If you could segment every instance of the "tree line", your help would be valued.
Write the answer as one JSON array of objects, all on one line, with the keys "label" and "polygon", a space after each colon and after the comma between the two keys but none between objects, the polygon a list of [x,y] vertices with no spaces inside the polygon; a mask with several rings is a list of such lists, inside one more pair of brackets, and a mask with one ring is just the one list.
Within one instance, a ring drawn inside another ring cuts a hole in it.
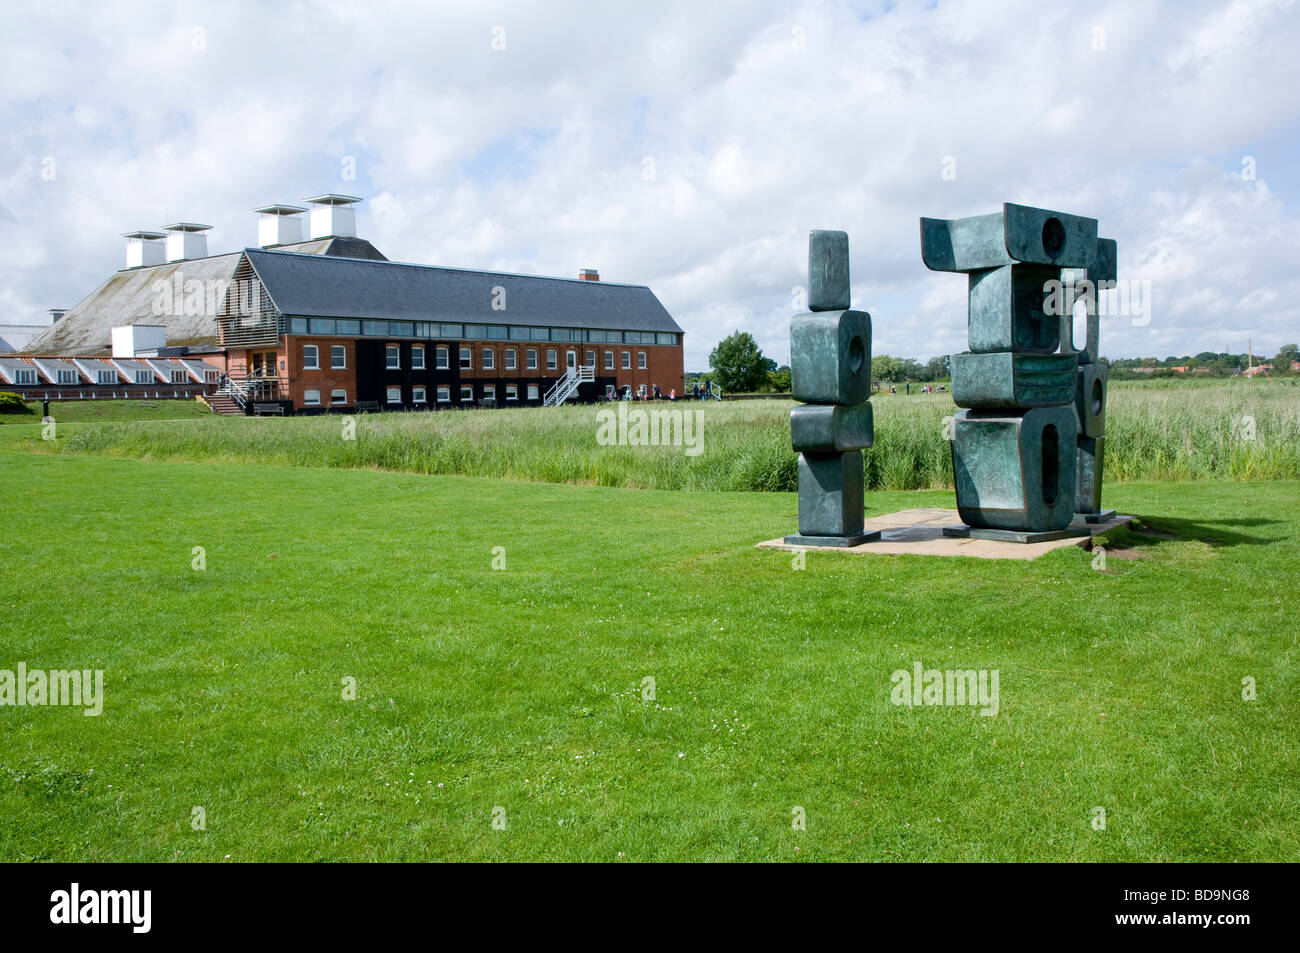
[{"label": "tree line", "polygon": [[[789,393],[791,388],[790,368],[764,356],[755,339],[747,332],[737,331],[722,339],[709,355],[709,372],[687,373],[687,383],[710,379],[728,393]],[[1203,352],[1194,356],[1157,358],[1100,359],[1110,367],[1114,377],[1174,377],[1189,374],[1223,377],[1244,374],[1248,366],[1271,365],[1267,373],[1275,375],[1293,374],[1292,367],[1300,358],[1300,349],[1294,343],[1281,347],[1274,359],[1266,360],[1259,355]],[[915,359],[878,354],[872,357],[872,381],[900,384],[907,382],[922,383],[945,381],[949,378],[949,356],[935,356],[923,364]]]}]

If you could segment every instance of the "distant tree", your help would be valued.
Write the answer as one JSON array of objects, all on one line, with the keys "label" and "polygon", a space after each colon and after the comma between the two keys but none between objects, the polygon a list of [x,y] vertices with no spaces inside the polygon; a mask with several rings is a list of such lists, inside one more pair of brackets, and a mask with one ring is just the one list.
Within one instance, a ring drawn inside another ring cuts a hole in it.
[{"label": "distant tree", "polygon": [[949,355],[942,355],[931,358],[925,365],[926,381],[935,381],[948,378],[950,374],[949,365]]},{"label": "distant tree", "polygon": [[1300,348],[1295,344],[1288,344],[1282,346],[1279,351],[1273,362],[1275,370],[1281,372],[1290,372],[1293,362],[1300,361]]},{"label": "distant tree", "polygon": [[872,361],[872,376],[874,381],[895,382],[900,381],[901,363],[898,359],[889,355],[882,354],[873,356]]},{"label": "distant tree", "polygon": [[787,365],[783,365],[775,370],[768,372],[769,388],[771,392],[778,393],[789,393],[792,387],[791,380],[791,368]]},{"label": "distant tree", "polygon": [[769,364],[775,369],[775,363],[764,357],[753,337],[747,332],[737,331],[725,338],[714,348],[709,357],[713,380],[726,392],[739,393],[752,393],[764,390],[768,382]]},{"label": "distant tree", "polygon": [[900,359],[899,378],[905,381],[919,381],[924,379],[924,369],[922,365],[914,359],[908,358]]}]

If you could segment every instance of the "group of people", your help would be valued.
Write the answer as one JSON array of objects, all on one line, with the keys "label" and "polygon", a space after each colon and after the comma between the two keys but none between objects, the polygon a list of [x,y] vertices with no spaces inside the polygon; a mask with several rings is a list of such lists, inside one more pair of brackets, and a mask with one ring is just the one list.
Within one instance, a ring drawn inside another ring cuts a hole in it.
[{"label": "group of people", "polygon": [[635,401],[663,400],[676,401],[676,395],[675,388],[671,389],[666,398],[656,383],[648,394],[644,389],[635,393],[630,385],[625,385],[620,389],[611,387],[607,392],[607,401]]},{"label": "group of people", "polygon": [[[675,388],[670,389],[669,393],[665,396],[657,384],[652,384],[650,392],[642,390],[634,392],[631,385],[624,385],[620,388],[610,387],[606,393],[606,400],[611,401],[657,401],[661,400],[676,401],[677,397]],[[692,384],[691,399],[700,400],[706,400],[712,398],[711,380],[706,378],[702,385],[697,381]]]},{"label": "group of people", "polygon": [[[946,386],[941,384],[936,387],[933,385],[927,384],[922,387],[921,393],[925,394],[929,394],[941,392],[947,392]],[[910,395],[910,381],[905,382],[905,393]],[[896,385],[890,384],[890,394],[897,394]]]}]

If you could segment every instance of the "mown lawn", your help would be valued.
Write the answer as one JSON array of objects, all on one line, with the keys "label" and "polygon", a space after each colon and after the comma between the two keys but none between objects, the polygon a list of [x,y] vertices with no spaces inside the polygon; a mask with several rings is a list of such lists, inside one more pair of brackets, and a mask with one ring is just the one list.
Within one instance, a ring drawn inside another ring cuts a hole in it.
[{"label": "mown lawn", "polygon": [[[50,415],[60,423],[75,422],[105,422],[204,418],[213,416],[210,408],[196,400],[172,399],[144,400],[66,400],[49,402]],[[44,408],[40,401],[26,403],[31,413],[27,415],[0,415],[0,424],[39,424]]]},{"label": "mown lawn", "polygon": [[[1084,550],[1066,547],[1032,563],[812,553],[797,571],[790,555],[753,546],[795,527],[793,494],[646,491],[353,470],[182,463],[0,452],[5,530],[0,540],[0,668],[104,668],[107,686],[100,718],[69,708],[0,708],[0,860],[580,859],[585,860],[1300,860],[1296,578],[1300,578],[1300,483],[1117,485],[1106,502],[1143,516],[1156,533],[1115,533],[1104,573]],[[998,669],[1001,709],[994,719],[967,707],[894,707],[890,673],[919,661],[927,668]],[[948,492],[871,493],[871,512],[952,504]],[[192,569],[193,546],[205,547],[206,571]],[[191,829],[193,807],[206,809],[206,830]],[[807,830],[792,829],[793,808],[805,809]],[[1106,808],[1106,830],[1093,830],[1094,807]],[[1245,677],[1254,678],[1258,698],[1242,700]],[[356,678],[357,701],[342,698],[347,677]],[[504,548],[505,569],[493,570],[494,547]]]}]

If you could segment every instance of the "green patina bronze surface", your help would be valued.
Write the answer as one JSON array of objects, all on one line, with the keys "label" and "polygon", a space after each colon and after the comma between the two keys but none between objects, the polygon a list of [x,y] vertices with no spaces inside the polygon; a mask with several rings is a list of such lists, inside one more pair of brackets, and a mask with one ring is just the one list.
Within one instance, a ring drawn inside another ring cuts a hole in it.
[{"label": "green patina bronze surface", "polygon": [[839,452],[864,449],[871,446],[873,441],[873,409],[870,402],[854,406],[819,404],[808,404],[796,407],[791,412],[791,433],[793,449],[800,452]]},{"label": "green patina bronze surface", "polygon": [[998,352],[994,353],[952,355],[950,361],[953,399],[958,407],[976,409],[1008,409],[1050,406],[1069,403],[1075,396],[1078,363],[1073,355],[1041,355]]},{"label": "green patina bronze surface", "polygon": [[969,317],[969,345],[972,352],[992,352],[1011,351],[1049,354],[1056,350],[1060,342],[1060,317],[1046,311],[1047,296],[1045,289],[1049,282],[1059,281],[1060,270],[1048,266],[1016,264],[970,273],[968,281]]},{"label": "green patina bronze surface", "polygon": [[809,249],[809,310],[815,312],[848,310],[850,306],[850,291],[848,237],[846,232],[837,230],[814,230],[810,232]]},{"label": "green patina bronze surface", "polygon": [[798,466],[799,534],[785,537],[787,544],[851,546],[880,536],[864,533],[864,475],[861,449],[873,443],[873,416],[869,398],[871,363],[871,321],[868,313],[850,309],[848,235],[843,231],[815,230],[809,234],[809,313],[796,315],[791,322],[791,368],[793,397],[805,403],[791,411],[791,442],[799,453]]},{"label": "green patina bronze surface", "polygon": [[962,410],[954,416],[952,450],[958,512],[968,526],[997,529],[1047,531],[1068,527],[1075,513],[1076,491],[1077,427],[1073,410],[1069,405],[1010,412]]},{"label": "green patina bronze surface", "polygon": [[1007,202],[1001,212],[952,220],[921,218],[922,259],[930,270],[968,273],[1016,263],[1050,265],[1059,268],[1086,268],[1093,264],[1099,253],[1096,220]]},{"label": "green patina bronze surface", "polygon": [[804,536],[846,536],[862,534],[864,526],[864,471],[861,451],[800,454],[798,463],[799,485],[799,533]]},{"label": "green patina bronze surface", "polygon": [[1080,436],[1099,438],[1104,436],[1104,420],[1108,383],[1108,366],[1098,363],[1080,364],[1075,372],[1074,403],[1080,426]]},{"label": "green patina bronze surface", "polygon": [[1080,436],[1078,442],[1075,511],[1079,514],[1096,514],[1101,512],[1102,471],[1105,437]]},{"label": "green patina bronze surface", "polygon": [[791,323],[791,359],[792,393],[796,400],[811,403],[859,404],[867,400],[869,393],[871,354],[871,330],[869,314],[855,309],[798,314]]},{"label": "green patina bronze surface", "polygon": [[[963,409],[954,416],[952,449],[958,509],[967,526],[951,528],[950,535],[976,534],[1028,543],[1068,532],[1072,519],[1095,521],[1101,514],[1102,456],[1108,369],[1099,362],[1098,293],[1117,280],[1117,242],[1098,237],[1096,219],[1007,203],[999,213],[952,220],[921,218],[922,261],[933,270],[968,274],[968,353],[951,356],[953,399]],[[1073,303],[1082,299],[1086,309],[1086,340],[1081,348],[1074,343]]]}]

